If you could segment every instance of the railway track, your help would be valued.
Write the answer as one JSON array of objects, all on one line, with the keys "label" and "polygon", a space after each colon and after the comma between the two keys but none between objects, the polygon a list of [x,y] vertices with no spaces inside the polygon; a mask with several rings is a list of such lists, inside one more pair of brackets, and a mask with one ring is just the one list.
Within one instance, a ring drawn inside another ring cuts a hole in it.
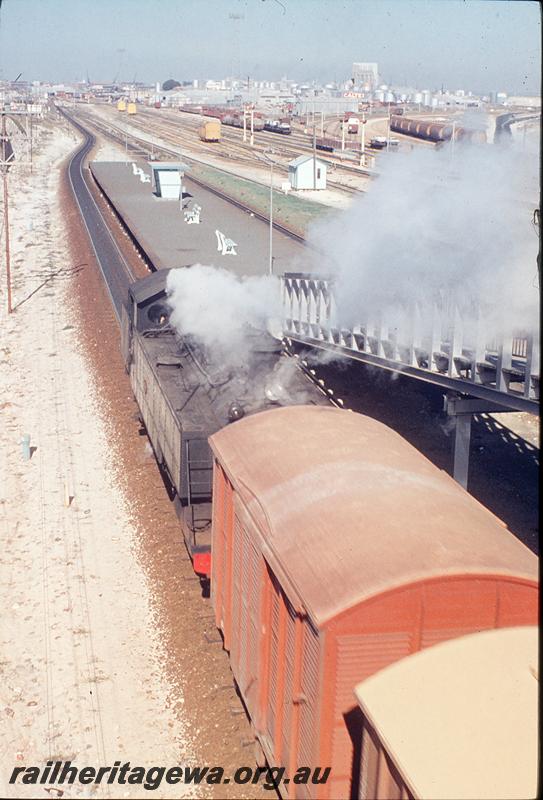
[{"label": "railway track", "polygon": [[[289,136],[283,136],[265,131],[259,131],[255,136],[266,141],[256,141],[252,147],[242,141],[242,130],[223,125],[221,132],[221,144],[206,143],[199,140],[198,133],[202,117],[192,114],[179,112],[174,116],[173,112],[157,112],[142,107],[131,121],[137,126],[139,119],[152,120],[155,131],[175,145],[180,143],[183,134],[188,133],[191,138],[190,146],[193,151],[207,154],[227,160],[243,161],[252,167],[261,167],[264,160],[257,158],[273,146],[277,151],[277,156],[285,161],[281,166],[287,171],[289,161],[305,153],[313,155],[312,145],[304,134],[296,131]],[[336,170],[356,177],[368,177],[376,175],[374,171],[345,163],[345,158],[335,157],[331,154],[318,151],[318,157]],[[355,194],[360,190],[345,183],[328,179],[328,183],[330,187],[350,195]]]},{"label": "railway track", "polygon": [[60,108],[58,110],[84,137],[83,144],[70,159],[68,167],[68,176],[71,188],[85,226],[115,312],[118,321],[120,320],[121,308],[127,296],[129,284],[136,279],[121,252],[110,231],[106,221],[87,185],[83,173],[83,165],[84,161],[96,143],[95,136]]},{"label": "railway track", "polygon": [[[149,158],[149,149],[150,143],[131,134],[127,137],[124,132],[111,126],[107,123],[102,124],[93,119],[88,122],[97,132],[124,147],[135,157]],[[268,224],[270,219],[265,215],[201,180],[192,176],[185,176],[184,181],[188,184],[193,183],[243,211]],[[273,228],[284,235],[308,247],[313,247],[304,237],[286,226],[274,221]],[[174,156],[179,159],[179,153],[162,146],[154,146],[154,154],[163,154],[169,157]],[[78,130],[87,131],[81,124],[77,123]],[[68,114],[64,113],[65,117],[76,124]],[[190,156],[186,158],[187,162],[191,160]]]},{"label": "railway track", "polygon": [[[153,123],[156,133],[173,144],[179,144],[182,133],[188,132],[193,139],[190,146],[198,151],[229,162],[243,163],[252,168],[256,167],[261,168],[267,164],[262,155],[269,150],[269,144],[256,144],[250,149],[242,141],[235,128],[229,130],[226,125],[222,127],[220,144],[210,144],[199,141],[197,119],[181,120],[181,125],[178,120],[161,117],[159,121],[155,118]],[[296,149],[285,149],[283,138],[291,140],[291,137],[281,137],[277,134],[269,133],[270,143],[277,146],[277,158],[281,159],[283,163],[277,161],[278,167],[288,173],[288,162],[299,156],[301,150],[312,155],[313,149],[301,146]],[[328,186],[351,196],[357,194],[360,190],[347,184],[328,178],[327,182]],[[330,158],[328,153],[324,158],[319,150],[318,157],[336,170],[341,168],[341,162]],[[369,172],[353,167],[342,167],[360,177],[368,176]],[[190,117],[195,115],[186,114]]]},{"label": "railway track", "polygon": [[[242,142],[242,129],[223,125],[221,129],[222,142],[227,140],[229,145],[237,146],[247,158],[247,153],[263,152],[273,145],[285,159],[291,160],[305,153],[310,155],[314,154],[311,137],[299,131],[293,131],[290,135],[286,136],[267,131],[258,131],[257,136],[266,140],[265,143],[256,142],[248,152],[248,146]],[[370,177],[375,175],[374,171],[345,163],[345,158],[349,158],[346,150],[343,158],[319,151],[317,156],[337,169],[363,177]],[[196,115],[184,112],[178,112],[178,117],[174,118],[161,115],[160,122],[168,122],[175,126],[178,134],[180,126],[188,125],[192,120],[186,119],[196,116],[196,120],[201,119]],[[338,189],[350,189],[345,184],[335,183]],[[144,108],[143,113],[147,116],[154,116],[153,112]],[[373,151],[366,149],[366,155],[374,155]],[[211,145],[209,149],[211,153],[216,145]],[[249,157],[249,162],[254,163],[254,158]],[[198,122],[194,128],[195,133],[199,126]]]}]

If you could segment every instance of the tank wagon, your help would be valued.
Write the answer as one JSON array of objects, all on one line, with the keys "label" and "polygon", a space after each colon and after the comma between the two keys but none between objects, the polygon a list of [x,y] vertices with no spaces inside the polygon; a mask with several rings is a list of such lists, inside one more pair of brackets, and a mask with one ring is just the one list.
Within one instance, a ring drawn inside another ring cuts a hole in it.
[{"label": "tank wagon", "polygon": [[221,122],[217,119],[205,121],[198,130],[198,133],[201,140],[207,142],[220,142],[221,138]]},{"label": "tank wagon", "polygon": [[400,797],[421,800],[473,800],[503,800],[515,797],[536,797],[538,779],[538,628],[529,626],[476,633],[441,644],[411,656],[385,669],[356,687],[363,733],[357,758],[359,765],[359,800],[387,800]]},{"label": "tank wagon", "polygon": [[392,430],[375,420],[341,409],[294,407],[256,414],[214,434],[209,441],[215,458],[211,592],[216,624],[221,631],[234,676],[249,713],[260,748],[271,766],[284,768],[291,776],[299,766],[331,766],[330,780],[324,785],[282,785],[280,791],[288,798],[345,798],[358,796],[358,752],[362,734],[354,691],[356,685],[385,667],[428,646],[484,629],[536,624],[538,609],[537,559],[484,507]]},{"label": "tank wagon", "polygon": [[141,417],[158,462],[170,488],[182,525],[185,541],[196,572],[204,577],[210,574],[210,537],[212,486],[212,457],[207,438],[213,433],[247,414],[290,403],[329,404],[326,394],[303,373],[295,359],[286,356],[281,343],[264,331],[248,330],[249,354],[245,367],[225,369],[217,358],[193,338],[180,336],[169,323],[170,308],[166,291],[167,276],[171,270],[160,270],[130,285],[126,307],[122,309],[121,332],[122,354]]},{"label": "tank wagon", "polygon": [[444,123],[412,119],[403,116],[393,115],[390,119],[390,130],[433,142],[438,143],[450,140],[453,135],[453,129],[455,140],[465,140],[478,143],[486,143],[486,134],[481,131],[467,129],[460,126],[454,126],[450,123]]}]

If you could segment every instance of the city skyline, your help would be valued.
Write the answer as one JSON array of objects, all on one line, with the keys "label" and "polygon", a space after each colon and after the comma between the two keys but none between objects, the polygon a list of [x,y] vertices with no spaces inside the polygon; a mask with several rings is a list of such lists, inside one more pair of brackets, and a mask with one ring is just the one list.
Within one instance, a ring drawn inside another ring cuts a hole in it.
[{"label": "city skyline", "polygon": [[378,62],[381,82],[427,88],[468,89],[480,94],[495,91],[522,94],[540,94],[540,6],[534,2],[510,2],[397,0],[376,3],[369,0],[192,0],[94,0],[51,0],[46,4],[33,0],[4,0],[0,5],[0,79],[12,80],[22,71],[23,79],[62,82],[89,79],[96,82],[185,80],[230,77],[275,80],[284,75],[295,81],[344,81],[351,77],[352,62]]}]

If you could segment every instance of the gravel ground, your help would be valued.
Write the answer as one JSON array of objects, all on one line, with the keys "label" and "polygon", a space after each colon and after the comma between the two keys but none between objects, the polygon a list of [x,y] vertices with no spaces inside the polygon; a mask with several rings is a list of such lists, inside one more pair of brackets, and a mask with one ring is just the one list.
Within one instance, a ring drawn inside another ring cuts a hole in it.
[{"label": "gravel ground", "polygon": [[[222,766],[231,776],[239,766],[254,766],[253,738],[248,720],[235,690],[227,656],[214,626],[210,602],[199,580],[195,578],[183,541],[178,519],[170,502],[148,442],[137,421],[137,410],[120,355],[118,326],[78,215],[74,209],[66,181],[61,196],[70,234],[71,251],[89,266],[73,280],[74,304],[79,320],[83,353],[93,374],[102,414],[107,428],[112,461],[115,465],[115,482],[129,504],[132,518],[137,521],[139,535],[134,549],[149,584],[153,621],[164,652],[162,667],[171,687],[168,705],[179,719],[188,720],[193,737],[193,751],[198,764]],[[134,248],[96,190],[95,197],[107,215],[113,233],[135,273],[142,276],[148,273]],[[202,796],[218,798],[270,798],[270,792],[258,787],[229,786],[202,787]],[[115,151],[110,145],[99,142],[98,149],[115,158]],[[119,150],[116,157],[124,161],[124,153]]]},{"label": "gravel ground", "polygon": [[[25,785],[8,786],[7,780],[14,766],[41,764],[48,759],[71,760],[81,766],[111,765],[117,759],[145,766],[186,764],[195,760],[193,742],[200,734],[183,710],[183,689],[168,680],[163,666],[168,658],[154,618],[153,587],[138,558],[143,528],[133,511],[133,502],[115,479],[117,468],[103,404],[81,340],[84,330],[73,290],[92,269],[81,248],[69,251],[65,226],[65,206],[59,202],[58,191],[64,159],[75,143],[74,137],[46,124],[41,126],[32,176],[16,168],[10,177],[10,220],[15,312],[7,317],[5,293],[0,297],[2,338],[0,386],[2,399],[0,524],[2,528],[2,552],[0,560],[0,649],[2,653],[0,664],[0,797],[36,797],[36,787]],[[137,786],[95,786],[94,796],[137,797]],[[162,796],[194,796],[192,789],[164,786]],[[20,438],[29,433],[32,459],[23,461]],[[87,787],[73,785],[64,792],[68,796],[89,795]],[[93,296],[86,294],[84,304],[90,309]]]},{"label": "gravel ground", "polygon": [[[12,259],[15,313],[7,318],[5,292],[0,293],[2,337],[1,351],[0,514],[3,548],[0,560],[0,675],[0,797],[35,797],[37,787],[7,784],[14,766],[40,764],[49,759],[70,759],[79,765],[110,765],[117,759],[141,765],[221,765],[229,775],[239,766],[254,766],[253,745],[249,723],[234,688],[227,658],[213,625],[210,605],[194,575],[182,541],[176,515],[168,499],[149,446],[134,418],[136,409],[119,354],[118,328],[65,178],[60,179],[67,152],[75,146],[75,136],[64,126],[43,126],[33,177],[16,171],[10,177]],[[229,786],[161,787],[159,796],[246,797],[271,796],[262,789]],[[89,787],[64,787],[66,796],[83,796],[141,797],[141,788],[111,785],[89,793]],[[116,231],[138,275],[147,271],[121,230]],[[20,440],[24,433],[31,434],[32,458],[23,461]]]}]

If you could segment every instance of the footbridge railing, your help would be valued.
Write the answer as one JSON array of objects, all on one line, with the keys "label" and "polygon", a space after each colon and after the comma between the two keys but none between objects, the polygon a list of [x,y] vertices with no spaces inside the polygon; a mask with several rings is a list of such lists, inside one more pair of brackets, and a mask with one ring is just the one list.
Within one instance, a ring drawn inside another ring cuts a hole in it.
[{"label": "footbridge railing", "polygon": [[384,317],[361,320],[360,324],[344,327],[338,324],[334,278],[303,273],[285,273],[282,277],[283,332],[292,340],[438,385],[450,391],[487,401],[503,409],[539,412],[539,337],[516,330],[497,339],[486,334],[482,321],[463,318],[458,308],[435,304],[433,308],[423,310],[415,304],[392,323]]}]

